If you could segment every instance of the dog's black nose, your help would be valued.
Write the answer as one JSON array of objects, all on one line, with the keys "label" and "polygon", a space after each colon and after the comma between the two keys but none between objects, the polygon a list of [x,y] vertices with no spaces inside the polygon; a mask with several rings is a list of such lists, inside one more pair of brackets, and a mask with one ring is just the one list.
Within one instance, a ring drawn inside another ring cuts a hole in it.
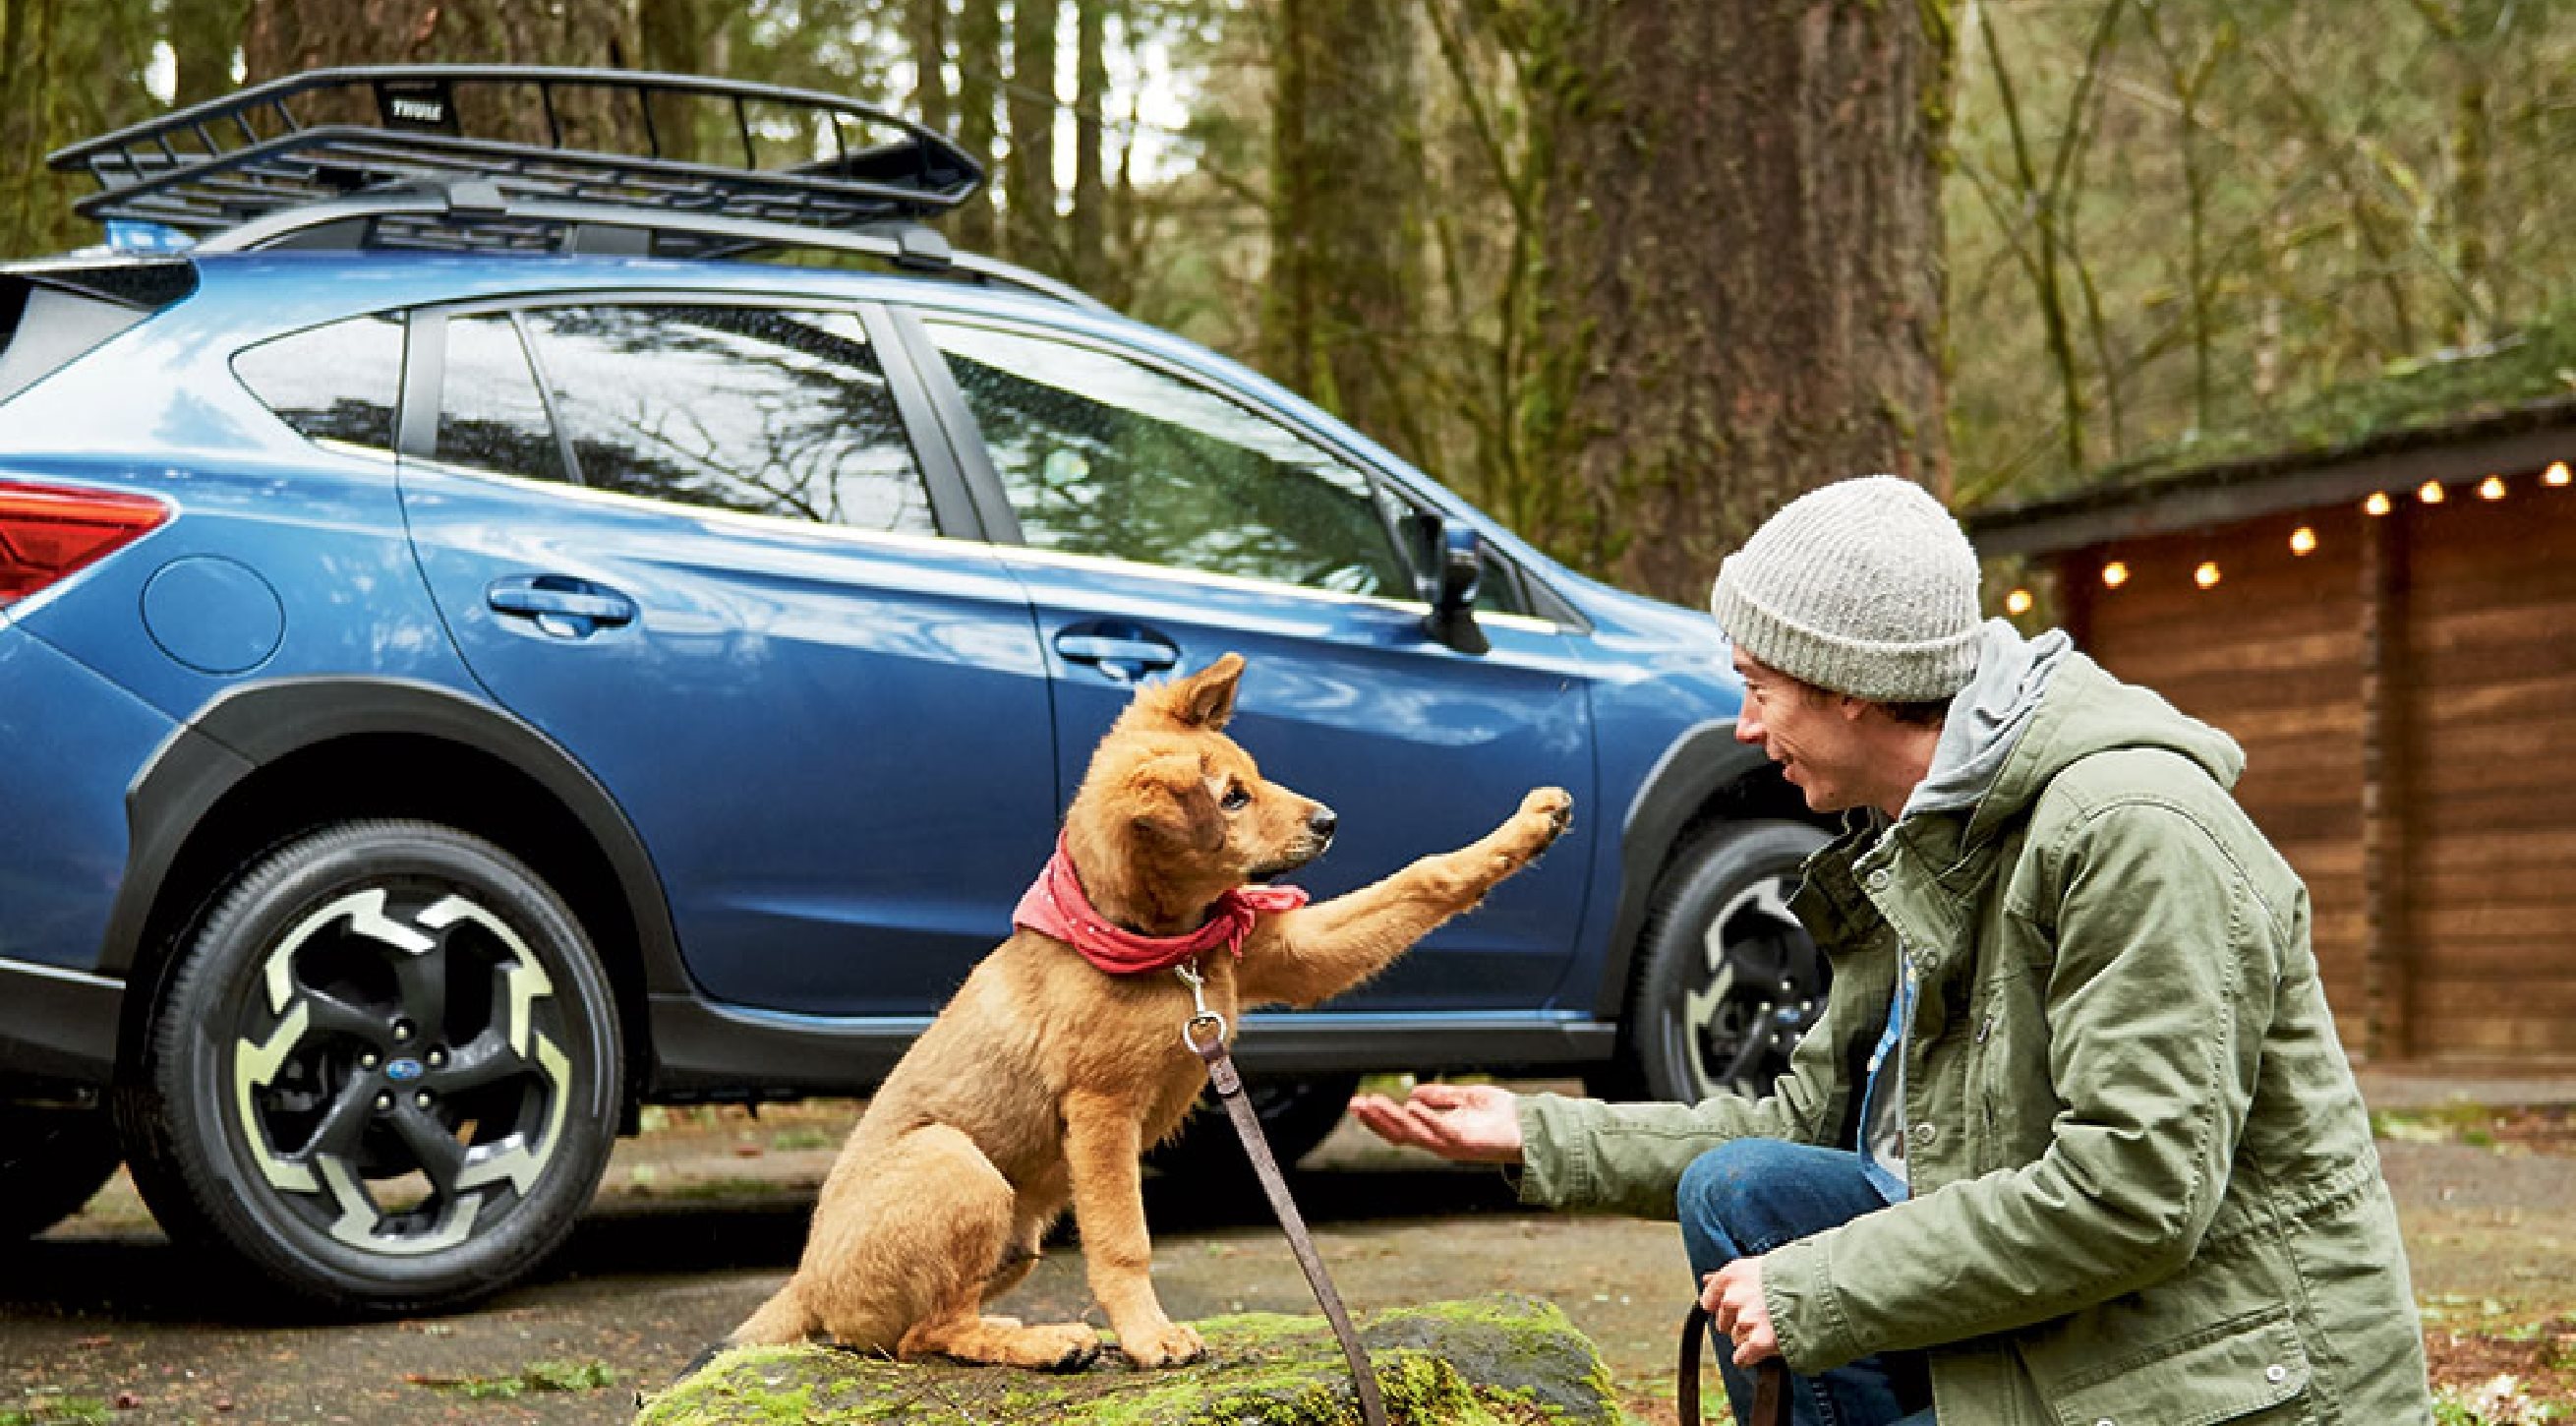
[{"label": "dog's black nose", "polygon": [[1337,825],[1337,816],[1331,808],[1319,804],[1308,816],[1308,826],[1317,837],[1331,837]]}]

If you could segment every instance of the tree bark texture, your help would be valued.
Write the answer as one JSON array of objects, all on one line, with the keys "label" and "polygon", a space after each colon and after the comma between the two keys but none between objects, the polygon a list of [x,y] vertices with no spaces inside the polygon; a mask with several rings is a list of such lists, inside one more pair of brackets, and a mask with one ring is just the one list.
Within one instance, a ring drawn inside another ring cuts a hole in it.
[{"label": "tree bark texture", "polygon": [[1076,147],[1072,201],[1067,230],[1070,279],[1077,285],[1091,290],[1107,276],[1107,192],[1104,159],[1103,107],[1108,101],[1106,46],[1108,0],[1075,0],[1077,23],[1077,75],[1074,105]]},{"label": "tree bark texture", "polygon": [[170,0],[167,22],[175,64],[175,106],[184,107],[227,94],[234,88],[233,66],[242,44],[249,7],[241,0]]},{"label": "tree bark texture", "polygon": [[[251,83],[325,66],[433,62],[494,63],[628,68],[640,51],[634,14],[623,0],[564,0],[548,5],[528,5],[509,0],[253,0],[243,48]],[[617,96],[562,91],[553,115],[566,145],[641,150],[643,116]],[[548,133],[544,114],[531,105],[513,109],[514,121],[504,136],[537,141]],[[374,117],[330,113],[327,105],[308,102],[298,115],[306,121]]]},{"label": "tree bark texture", "polygon": [[1011,28],[1013,63],[1007,113],[1009,152],[1004,174],[1005,246],[1010,260],[1048,272],[1062,272],[1061,250],[1057,234],[1055,159],[1056,92],[1055,77],[1058,46],[1057,0],[1014,0]]},{"label": "tree bark texture", "polygon": [[1545,198],[1541,328],[1555,357],[1552,379],[1524,417],[1547,469],[1571,485],[1554,528],[1539,532],[1558,551],[1622,585],[1696,606],[1721,560],[1763,519],[1796,494],[1842,477],[1887,470],[1948,494],[1943,392],[1940,179],[1955,41],[1943,1],[1743,0],[1721,6],[1597,0],[1584,21],[1553,28],[1565,52],[1532,65],[1556,128]]},{"label": "tree bark texture", "polygon": [[1275,8],[1270,277],[1263,332],[1264,362],[1272,374],[1383,443],[1418,461],[1423,453],[1411,438],[1397,355],[1416,335],[1423,262],[1420,40],[1415,8],[1372,0],[1280,0]]},{"label": "tree bark texture", "polygon": [[958,69],[956,139],[987,176],[986,185],[957,210],[953,232],[960,245],[973,250],[989,250],[994,246],[996,225],[993,192],[999,181],[995,170],[996,106],[1005,65],[1001,0],[962,0],[957,20],[956,60]]},{"label": "tree bark texture", "polygon": [[946,0],[907,0],[906,24],[915,70],[915,84],[912,96],[913,116],[926,127],[945,132],[950,124],[946,71],[948,18]]},{"label": "tree bark texture", "polygon": [[0,72],[9,78],[0,93],[0,257],[28,256],[54,247],[59,225],[53,212],[55,191],[43,163],[58,129],[57,61],[58,31],[66,0],[8,0],[0,9]]}]

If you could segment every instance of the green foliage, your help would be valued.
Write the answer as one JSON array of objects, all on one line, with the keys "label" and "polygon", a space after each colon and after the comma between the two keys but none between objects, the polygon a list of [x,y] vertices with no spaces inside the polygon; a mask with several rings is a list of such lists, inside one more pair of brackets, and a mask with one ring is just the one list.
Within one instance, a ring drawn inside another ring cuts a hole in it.
[{"label": "green foliage", "polygon": [[[2167,0],[2127,6],[2098,56],[2088,48],[2106,0],[2073,6],[2006,0],[1974,13],[2002,39],[2032,141],[2051,155],[2070,145],[2063,192],[2033,194],[2017,182],[2001,92],[1982,44],[1966,46],[1954,143],[1960,174],[1948,187],[1952,441],[1961,492],[1972,501],[2021,499],[2064,488],[2086,472],[2122,483],[2227,455],[2337,445],[2492,402],[2548,394],[2552,345],[2576,294],[2576,248],[2564,240],[2571,208],[2553,177],[2576,152],[2576,9],[2467,0],[2355,0],[2327,8],[2281,0]],[[2053,354],[2036,300],[2039,212],[2058,220],[2058,278],[2080,292],[2066,351]],[[2082,457],[2067,456],[2064,419],[2034,419],[2055,406],[2061,364],[2072,365]]]},{"label": "green foliage", "polygon": [[95,1397],[46,1393],[30,1396],[16,1408],[0,1409],[0,1426],[101,1426],[113,1418],[107,1401]]}]

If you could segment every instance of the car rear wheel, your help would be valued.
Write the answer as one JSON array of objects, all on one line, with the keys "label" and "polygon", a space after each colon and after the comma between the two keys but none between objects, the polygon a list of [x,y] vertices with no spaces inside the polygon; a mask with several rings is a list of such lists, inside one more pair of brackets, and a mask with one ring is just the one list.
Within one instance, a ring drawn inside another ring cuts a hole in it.
[{"label": "car rear wheel", "polygon": [[1622,1097],[1646,1096],[1692,1103],[1724,1091],[1760,1096],[1786,1068],[1796,1043],[1821,1014],[1830,976],[1825,960],[1789,909],[1805,858],[1829,840],[1823,831],[1803,823],[1774,821],[1725,825],[1690,843],[1665,871],[1641,936],[1641,965],[1622,1039],[1622,1059],[1609,1086]]},{"label": "car rear wheel", "polygon": [[76,1212],[112,1177],[121,1159],[111,1121],[104,1109],[73,1106],[0,1104],[0,1249],[39,1233]]},{"label": "car rear wheel", "polygon": [[119,1097],[119,1120],[143,1195],[172,1236],[228,1251],[294,1296],[336,1308],[395,1314],[448,1307],[497,1291],[529,1270],[564,1238],[594,1189],[613,1141],[622,1056],[611,991],[572,912],[535,874],[495,844],[424,821],[370,821],[323,828],[269,853],[230,884],[187,948],[156,1011],[140,1079]]}]

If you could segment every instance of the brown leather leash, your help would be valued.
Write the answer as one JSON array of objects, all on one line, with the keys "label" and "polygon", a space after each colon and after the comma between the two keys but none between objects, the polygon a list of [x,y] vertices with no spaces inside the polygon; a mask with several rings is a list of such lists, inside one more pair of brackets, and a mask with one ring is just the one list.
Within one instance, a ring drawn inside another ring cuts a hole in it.
[{"label": "brown leather leash", "polygon": [[[1680,1426],[1701,1426],[1699,1369],[1710,1322],[1707,1310],[1694,1301],[1682,1327],[1677,1390],[1677,1412]],[[1788,1373],[1784,1363],[1776,1356],[1760,1362],[1754,1369],[1755,1397],[1746,1426],[1789,1426],[1791,1419]]]},{"label": "brown leather leash", "polygon": [[[1196,1013],[1183,1025],[1182,1041],[1205,1062],[1211,1083],[1232,1122],[1296,1258],[1337,1337],[1353,1377],[1365,1426],[1389,1426],[1376,1378],[1350,1318],[1335,1289],[1287,1187],[1227,1049],[1225,1019],[1209,1010],[1201,997]],[[1181,967],[1182,977],[1197,997],[1201,983],[1189,967]],[[1203,1045],[1197,1032],[1208,1026],[1214,1030]]]}]

